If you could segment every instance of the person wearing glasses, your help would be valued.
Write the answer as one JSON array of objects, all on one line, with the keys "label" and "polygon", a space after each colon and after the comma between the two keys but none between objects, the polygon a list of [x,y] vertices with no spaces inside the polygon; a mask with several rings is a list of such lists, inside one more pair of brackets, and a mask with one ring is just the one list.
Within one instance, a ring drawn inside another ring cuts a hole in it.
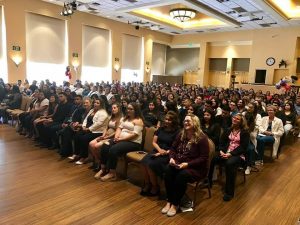
[{"label": "person wearing glasses", "polygon": [[230,109],[230,113],[231,117],[234,117],[238,112],[239,114],[238,106],[237,108],[237,103],[233,101],[231,101],[229,105]]},{"label": "person wearing glasses", "polygon": [[132,102],[127,105],[127,112],[125,116],[121,119],[119,127],[117,129],[113,140],[111,140],[108,144],[104,144],[102,148],[100,153],[101,169],[98,175],[102,181],[116,180],[116,169],[117,165],[118,157],[132,151],[139,151],[141,147],[143,126],[144,126],[143,119],[140,109],[137,103]]},{"label": "person wearing glasses", "polygon": [[187,183],[203,178],[207,175],[208,167],[209,149],[208,138],[201,129],[199,118],[192,114],[188,114],[184,120],[184,127],[182,131],[175,140],[169,152],[169,164],[166,170],[165,177],[165,185],[167,196],[167,203],[161,211],[161,213],[166,214],[170,217],[176,215],[180,202],[186,191]]}]

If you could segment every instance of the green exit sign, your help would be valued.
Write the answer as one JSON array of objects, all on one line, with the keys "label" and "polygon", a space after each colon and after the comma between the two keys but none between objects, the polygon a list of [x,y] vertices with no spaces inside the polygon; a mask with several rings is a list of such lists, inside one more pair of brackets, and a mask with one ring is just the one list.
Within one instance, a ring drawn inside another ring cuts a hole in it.
[{"label": "green exit sign", "polygon": [[74,53],[71,55],[75,58],[78,58],[79,54],[78,56],[78,53]]},{"label": "green exit sign", "polygon": [[21,50],[20,46],[14,46],[13,45],[12,50],[16,51],[20,51]]}]

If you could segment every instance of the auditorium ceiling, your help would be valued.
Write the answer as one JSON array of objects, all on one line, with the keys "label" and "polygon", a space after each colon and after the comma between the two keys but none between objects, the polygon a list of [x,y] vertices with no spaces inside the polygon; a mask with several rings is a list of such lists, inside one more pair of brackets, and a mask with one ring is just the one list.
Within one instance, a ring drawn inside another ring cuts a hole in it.
[{"label": "auditorium ceiling", "polygon": [[[173,35],[220,32],[256,29],[260,29],[272,27],[276,28],[294,26],[300,26],[300,0],[76,0],[77,10],[95,15],[130,24],[137,29],[144,28],[158,31]],[[75,0],[42,0],[63,6],[64,3],[71,3]],[[180,17],[175,18],[170,15],[170,11],[175,11],[173,15],[180,15]],[[189,11],[183,18],[182,9]],[[181,12],[177,11],[179,8]]]}]

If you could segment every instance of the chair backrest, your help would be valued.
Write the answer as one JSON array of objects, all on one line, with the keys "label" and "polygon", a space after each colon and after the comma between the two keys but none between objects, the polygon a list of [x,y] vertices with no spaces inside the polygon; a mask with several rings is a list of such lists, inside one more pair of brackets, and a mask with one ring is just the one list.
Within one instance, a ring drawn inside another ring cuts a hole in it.
[{"label": "chair backrest", "polygon": [[26,96],[22,95],[22,98],[20,108],[21,110],[26,111],[27,99],[29,98]]},{"label": "chair backrest", "polygon": [[31,102],[32,102],[32,98],[31,97],[27,97],[27,103],[25,107],[25,110],[23,111],[27,111],[30,106]]},{"label": "chair backrest", "polygon": [[209,155],[208,164],[208,168],[210,168],[210,165],[215,153],[215,146],[214,142],[210,139],[208,137],[209,151]]},{"label": "chair backrest", "polygon": [[144,151],[149,152],[151,152],[153,149],[154,148],[152,144],[153,140],[154,133],[156,130],[156,128],[154,127],[147,127],[145,128],[146,130],[145,138],[144,147]]}]

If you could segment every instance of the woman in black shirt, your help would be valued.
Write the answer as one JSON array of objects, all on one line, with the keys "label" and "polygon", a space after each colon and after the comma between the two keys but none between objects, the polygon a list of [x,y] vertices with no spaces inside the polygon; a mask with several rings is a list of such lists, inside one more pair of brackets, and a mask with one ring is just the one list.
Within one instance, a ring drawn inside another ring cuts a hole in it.
[{"label": "woman in black shirt", "polygon": [[145,126],[148,127],[152,127],[152,126],[156,127],[158,122],[159,117],[158,112],[157,106],[155,101],[150,101],[148,104],[148,108],[143,111],[144,121]]},{"label": "woman in black shirt", "polygon": [[221,130],[219,124],[217,123],[215,123],[215,114],[213,110],[211,109],[206,109],[204,112],[202,121],[201,122],[201,128],[204,133],[212,140],[216,147],[216,152],[218,149],[219,142]]},{"label": "woman in black shirt", "polygon": [[172,144],[176,137],[179,131],[178,124],[178,116],[174,111],[170,111],[166,114],[163,126],[158,129],[154,134],[153,143],[154,148],[153,152],[145,156],[142,160],[143,169],[144,175],[144,186],[142,189],[140,194],[144,196],[155,196],[159,194],[159,188],[157,180],[157,176],[163,177],[164,172],[166,167],[169,161],[169,156],[168,154]]}]

